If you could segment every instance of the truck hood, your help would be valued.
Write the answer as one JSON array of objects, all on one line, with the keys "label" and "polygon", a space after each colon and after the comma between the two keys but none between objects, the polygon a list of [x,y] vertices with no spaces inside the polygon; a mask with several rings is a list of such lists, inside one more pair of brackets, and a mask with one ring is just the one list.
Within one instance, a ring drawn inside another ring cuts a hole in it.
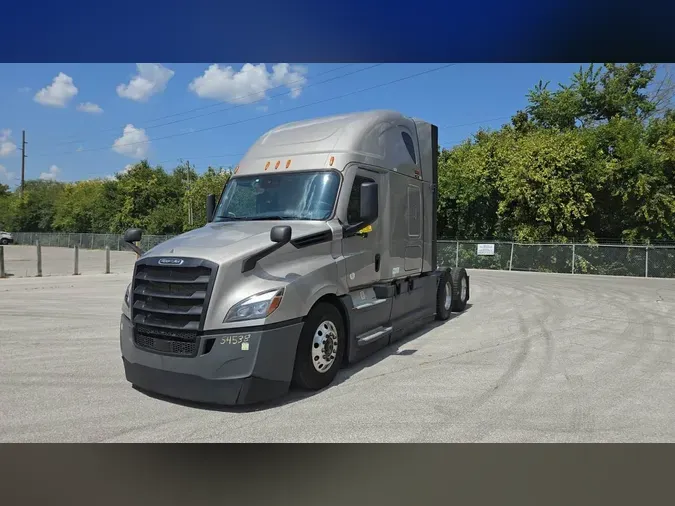
[{"label": "truck hood", "polygon": [[284,221],[237,221],[218,223],[210,223],[205,226],[180,235],[166,241],[154,247],[145,253],[142,257],[170,256],[203,258],[220,264],[231,261],[236,258],[247,256],[271,245],[270,237],[270,230],[277,225],[287,225],[292,227],[292,240],[308,235],[331,229],[326,222],[310,221]]}]

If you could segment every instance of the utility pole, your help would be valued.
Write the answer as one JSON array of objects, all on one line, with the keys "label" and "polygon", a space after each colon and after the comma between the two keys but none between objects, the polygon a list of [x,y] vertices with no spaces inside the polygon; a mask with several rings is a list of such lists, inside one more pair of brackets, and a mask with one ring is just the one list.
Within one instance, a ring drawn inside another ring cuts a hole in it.
[{"label": "utility pole", "polygon": [[188,222],[191,227],[193,223],[192,203],[190,190],[191,188],[191,177],[189,159],[186,163],[187,168],[188,190]]},{"label": "utility pole", "polygon": [[24,193],[25,181],[25,166],[26,150],[25,129],[22,132],[22,147],[21,149],[22,153],[21,176],[21,197]]}]

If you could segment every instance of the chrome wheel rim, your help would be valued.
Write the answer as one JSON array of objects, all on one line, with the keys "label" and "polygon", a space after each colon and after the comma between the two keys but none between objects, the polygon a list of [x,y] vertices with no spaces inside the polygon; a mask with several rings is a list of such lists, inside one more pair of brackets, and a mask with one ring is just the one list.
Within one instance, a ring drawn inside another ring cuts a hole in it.
[{"label": "chrome wheel rim", "polygon": [[337,356],[338,344],[338,332],[334,322],[327,320],[321,323],[315,331],[312,343],[311,353],[312,359],[312,363],[316,371],[320,373],[325,373],[330,370]]},{"label": "chrome wheel rim", "polygon": [[461,301],[463,302],[467,300],[467,291],[468,289],[465,277],[462,277],[460,283],[460,293]]},{"label": "chrome wheel rim", "polygon": [[446,311],[451,309],[452,303],[452,286],[450,281],[445,282],[445,294],[444,307]]}]

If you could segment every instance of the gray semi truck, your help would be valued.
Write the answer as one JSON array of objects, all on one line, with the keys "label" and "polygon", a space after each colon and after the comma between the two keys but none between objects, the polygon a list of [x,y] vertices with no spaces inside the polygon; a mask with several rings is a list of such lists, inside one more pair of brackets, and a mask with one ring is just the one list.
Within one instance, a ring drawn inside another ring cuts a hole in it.
[{"label": "gray semi truck", "polygon": [[207,225],[170,239],[143,253],[138,247],[143,232],[134,228],[125,233],[125,243],[139,255],[124,301],[120,327],[121,352],[127,380],[141,390],[192,401],[229,405],[267,401],[284,395],[292,384],[304,389],[319,390],[331,384],[341,366],[359,361],[434,319],[447,320],[452,312],[463,312],[469,298],[469,277],[465,270],[438,267],[436,232],[438,146],[437,126],[390,111],[371,111],[289,123],[266,132],[245,154],[217,200],[211,194],[207,199]]}]

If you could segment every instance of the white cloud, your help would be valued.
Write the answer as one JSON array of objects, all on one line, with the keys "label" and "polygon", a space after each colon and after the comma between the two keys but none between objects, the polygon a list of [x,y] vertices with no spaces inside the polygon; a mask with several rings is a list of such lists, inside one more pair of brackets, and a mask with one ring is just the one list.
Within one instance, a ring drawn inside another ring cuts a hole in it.
[{"label": "white cloud", "polygon": [[133,77],[128,84],[119,84],[116,89],[117,93],[120,97],[142,102],[147,101],[151,96],[162,92],[166,87],[168,82],[173,76],[175,72],[159,64],[151,63],[136,63],[138,74]]},{"label": "white cloud", "polygon": [[61,72],[53,80],[51,84],[38,91],[34,97],[34,100],[42,105],[56,107],[65,107],[72,98],[77,95],[78,91],[77,87],[75,86],[71,77]]},{"label": "white cloud", "polygon": [[57,177],[60,172],[60,170],[56,165],[52,165],[49,169],[48,172],[42,172],[39,177],[40,180],[49,180],[54,181]]},{"label": "white cloud", "polygon": [[76,149],[77,152],[80,152],[84,150],[84,147],[82,146],[78,146]]},{"label": "white cloud", "polygon": [[20,93],[28,93],[32,90],[31,89],[30,87],[21,87],[20,89],[19,87],[17,91]]},{"label": "white cloud", "polygon": [[103,109],[98,105],[94,103],[88,102],[84,102],[86,103],[81,103],[77,106],[77,110],[83,112],[96,114],[97,113],[102,113]]},{"label": "white cloud", "polygon": [[127,124],[124,129],[121,137],[115,140],[112,149],[117,153],[134,158],[142,159],[147,154],[149,147],[149,139],[144,129],[135,127],[131,124]]},{"label": "white cloud", "polygon": [[134,166],[133,164],[129,164],[125,166],[124,169],[121,170],[120,173],[125,174],[129,172]]},{"label": "white cloud", "polygon": [[0,156],[3,157],[8,156],[12,154],[16,151],[16,145],[11,139],[11,130],[5,129],[0,131]]},{"label": "white cloud", "polygon": [[9,183],[13,181],[15,177],[15,173],[13,172],[9,172],[4,166],[0,165],[0,181],[4,181],[8,183]]},{"label": "white cloud", "polygon": [[293,98],[299,97],[306,82],[305,75],[307,71],[306,67],[284,63],[279,63],[272,66],[270,73],[265,64],[254,65],[246,63],[238,73],[231,66],[222,67],[217,64],[213,64],[208,67],[202,76],[196,78],[189,84],[189,89],[202,98],[208,98],[230,103],[247,104],[259,101],[267,97],[266,92],[271,89],[282,85],[289,89]]}]

